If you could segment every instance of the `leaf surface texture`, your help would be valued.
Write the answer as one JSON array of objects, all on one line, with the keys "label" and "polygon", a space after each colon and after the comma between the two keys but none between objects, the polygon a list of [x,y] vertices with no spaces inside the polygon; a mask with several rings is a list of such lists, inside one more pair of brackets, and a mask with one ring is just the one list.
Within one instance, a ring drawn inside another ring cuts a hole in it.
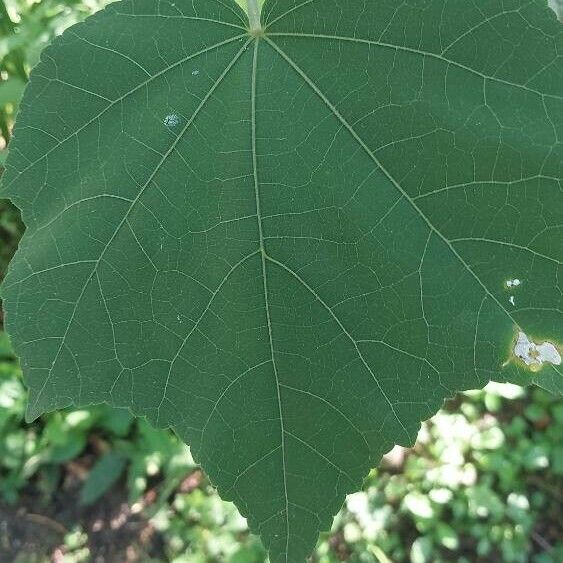
[{"label": "leaf surface texture", "polygon": [[249,35],[246,15],[233,0],[160,1],[124,0],[69,29],[46,50],[25,93],[1,191],[22,208],[27,231],[3,287],[8,326],[30,389],[29,418],[66,406],[105,402],[129,408],[158,426],[171,426],[188,443],[224,499],[233,500],[268,548],[273,563],[303,561],[344,500],[392,444],[412,445],[422,420],[429,417],[457,390],[481,387],[491,379],[523,383],[533,380],[548,389],[562,391],[562,367],[555,361],[527,365],[513,354],[519,333],[559,351],[562,336],[563,182],[563,30],[544,1],[465,1],[268,0],[262,10],[263,34]]}]

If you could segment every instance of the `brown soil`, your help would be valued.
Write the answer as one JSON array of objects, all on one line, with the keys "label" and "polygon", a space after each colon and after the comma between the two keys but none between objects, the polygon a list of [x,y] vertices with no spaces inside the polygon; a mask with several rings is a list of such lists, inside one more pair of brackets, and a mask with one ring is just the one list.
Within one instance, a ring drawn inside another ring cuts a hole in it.
[{"label": "brown soil", "polygon": [[89,550],[89,556],[84,560],[97,563],[131,563],[152,560],[164,560],[162,538],[140,512],[133,513],[127,502],[123,483],[119,483],[93,506],[80,506],[78,493],[81,482],[74,469],[67,467],[61,483],[48,503],[33,484],[23,491],[16,506],[0,502],[0,563],[31,563],[48,561],[59,563],[68,550],[64,542],[65,535],[78,527],[88,536],[85,545]]}]

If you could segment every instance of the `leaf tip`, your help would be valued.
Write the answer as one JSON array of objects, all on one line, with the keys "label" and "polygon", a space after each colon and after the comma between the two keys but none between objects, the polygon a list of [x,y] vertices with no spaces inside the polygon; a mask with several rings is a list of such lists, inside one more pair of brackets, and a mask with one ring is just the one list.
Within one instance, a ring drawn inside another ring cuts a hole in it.
[{"label": "leaf tip", "polygon": [[33,405],[29,401],[25,412],[25,422],[28,424],[32,423],[38,419],[41,415],[42,413],[39,409],[33,408]]}]

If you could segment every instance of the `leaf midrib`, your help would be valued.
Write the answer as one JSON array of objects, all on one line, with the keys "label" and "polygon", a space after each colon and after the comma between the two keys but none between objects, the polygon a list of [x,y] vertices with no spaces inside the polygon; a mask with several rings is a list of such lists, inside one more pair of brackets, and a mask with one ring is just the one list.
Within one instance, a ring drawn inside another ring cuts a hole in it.
[{"label": "leaf midrib", "polygon": [[284,423],[280,383],[275,357],[270,309],[268,294],[268,288],[266,258],[267,257],[264,238],[261,211],[260,186],[258,169],[256,108],[258,51],[260,44],[260,39],[256,37],[254,45],[252,72],[251,97],[251,127],[252,161],[254,181],[255,201],[255,206],[259,236],[260,252],[264,297],[264,303],[267,323],[269,346],[273,372],[276,384],[276,393],[279,413],[283,482],[285,505],[286,542],[285,551],[285,559],[288,563],[290,531],[289,524],[289,499],[287,483],[287,471],[285,437],[286,433]]}]

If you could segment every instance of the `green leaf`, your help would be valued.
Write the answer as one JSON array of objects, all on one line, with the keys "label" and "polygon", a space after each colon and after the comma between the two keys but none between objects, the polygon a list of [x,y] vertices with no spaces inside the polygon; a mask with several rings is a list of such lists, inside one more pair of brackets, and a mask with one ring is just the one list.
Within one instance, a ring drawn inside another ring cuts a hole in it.
[{"label": "green leaf", "polygon": [[346,497],[393,444],[412,445],[421,423],[457,390],[483,387],[490,379],[521,384],[534,381],[561,392],[563,213],[563,30],[544,0],[415,0],[410,2],[350,0],[268,0],[263,7],[262,29],[247,30],[249,20],[233,0],[196,0],[181,3],[124,0],[69,29],[46,50],[27,87],[3,179],[4,192],[22,209],[27,231],[4,284],[8,327],[30,390],[28,419],[64,406],[105,402],[128,408],[157,426],[171,426],[186,441],[224,499],[233,500],[269,550],[272,562],[303,561]]},{"label": "green leaf", "polygon": [[115,483],[122,473],[126,462],[126,458],[120,454],[115,452],[108,452],[98,460],[90,472],[80,492],[80,503],[84,505],[89,505],[94,503],[102,497],[111,487]]},{"label": "green leaf", "polygon": [[124,437],[130,430],[133,418],[130,412],[124,409],[113,409],[106,407],[101,411],[99,413],[99,419],[97,422],[100,426],[102,428],[110,432],[115,436]]}]

